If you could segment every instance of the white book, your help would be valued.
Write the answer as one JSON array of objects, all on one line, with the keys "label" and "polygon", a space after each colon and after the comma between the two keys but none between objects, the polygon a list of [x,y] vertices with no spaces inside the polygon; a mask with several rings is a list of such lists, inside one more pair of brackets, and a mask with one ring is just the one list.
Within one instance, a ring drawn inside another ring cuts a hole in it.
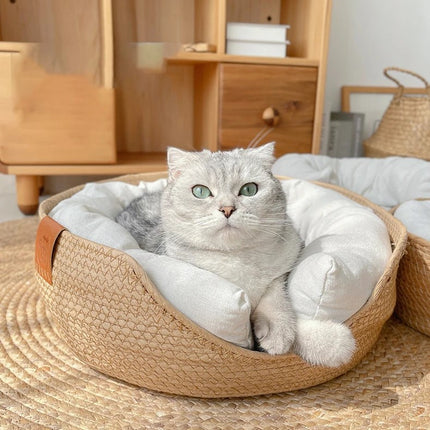
[{"label": "white book", "polygon": [[226,38],[229,40],[234,40],[268,42],[283,42],[287,41],[287,31],[290,27],[289,25],[271,24],[246,23],[236,22],[229,22],[227,25]]},{"label": "white book", "polygon": [[226,53],[232,55],[256,56],[273,57],[277,57],[281,58],[287,56],[287,47],[290,42],[265,42],[247,41],[227,40]]}]

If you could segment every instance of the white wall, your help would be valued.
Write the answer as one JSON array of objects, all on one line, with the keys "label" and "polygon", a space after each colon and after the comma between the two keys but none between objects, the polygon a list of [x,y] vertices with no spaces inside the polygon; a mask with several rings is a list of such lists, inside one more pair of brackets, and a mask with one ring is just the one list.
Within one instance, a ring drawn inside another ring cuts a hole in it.
[{"label": "white wall", "polygon": [[[326,108],[335,111],[340,110],[340,90],[343,85],[395,86],[396,85],[383,76],[383,69],[391,65],[412,70],[422,75],[430,82],[430,0],[333,0],[326,87]],[[391,96],[354,96],[354,100],[350,99],[352,110],[363,111],[367,114],[366,129],[372,128],[373,124],[369,123],[375,115],[389,103]],[[420,87],[420,81],[402,74],[397,74],[407,86]],[[365,131],[368,135],[371,131]]]}]

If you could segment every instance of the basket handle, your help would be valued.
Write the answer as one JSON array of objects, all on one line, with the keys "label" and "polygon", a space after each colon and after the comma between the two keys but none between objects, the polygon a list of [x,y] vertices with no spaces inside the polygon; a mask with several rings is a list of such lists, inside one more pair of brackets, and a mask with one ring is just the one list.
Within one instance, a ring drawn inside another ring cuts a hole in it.
[{"label": "basket handle", "polygon": [[39,224],[36,236],[35,249],[35,262],[36,270],[45,281],[52,285],[52,266],[55,246],[58,238],[62,231],[67,229],[48,216],[44,216],[41,220]]},{"label": "basket handle", "polygon": [[393,71],[408,74],[420,80],[424,83],[424,85],[427,90],[427,95],[430,96],[430,85],[426,79],[420,75],[414,72],[410,71],[409,70],[396,67],[388,67],[384,69],[384,75],[389,79],[396,83],[399,88],[399,92],[396,97],[398,97],[402,96],[405,88],[400,82],[400,81],[393,77],[389,72]]}]

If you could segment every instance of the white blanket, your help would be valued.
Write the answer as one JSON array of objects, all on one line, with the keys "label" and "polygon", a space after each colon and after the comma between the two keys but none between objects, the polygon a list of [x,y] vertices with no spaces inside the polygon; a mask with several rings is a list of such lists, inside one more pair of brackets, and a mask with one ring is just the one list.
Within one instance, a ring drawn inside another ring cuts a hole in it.
[{"label": "white blanket", "polygon": [[430,198],[430,162],[415,158],[399,157],[375,158],[347,158],[339,159],[321,155],[303,154],[288,154],[278,158],[273,167],[273,172],[278,175],[282,175],[311,180],[315,180],[337,185],[362,195],[377,204],[387,209],[401,205],[394,214],[405,224],[407,230],[430,241],[430,215],[429,204],[424,202],[415,202],[405,203],[418,198]]}]

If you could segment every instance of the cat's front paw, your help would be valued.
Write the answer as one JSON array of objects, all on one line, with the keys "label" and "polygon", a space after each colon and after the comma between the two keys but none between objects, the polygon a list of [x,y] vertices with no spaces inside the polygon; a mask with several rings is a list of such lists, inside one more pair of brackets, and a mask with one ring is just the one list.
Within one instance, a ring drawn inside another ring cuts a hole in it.
[{"label": "cat's front paw", "polygon": [[259,346],[271,355],[277,355],[287,353],[291,348],[295,338],[295,326],[291,326],[291,322],[283,319],[269,321],[265,316],[261,315],[255,318],[253,327],[255,336]]}]

